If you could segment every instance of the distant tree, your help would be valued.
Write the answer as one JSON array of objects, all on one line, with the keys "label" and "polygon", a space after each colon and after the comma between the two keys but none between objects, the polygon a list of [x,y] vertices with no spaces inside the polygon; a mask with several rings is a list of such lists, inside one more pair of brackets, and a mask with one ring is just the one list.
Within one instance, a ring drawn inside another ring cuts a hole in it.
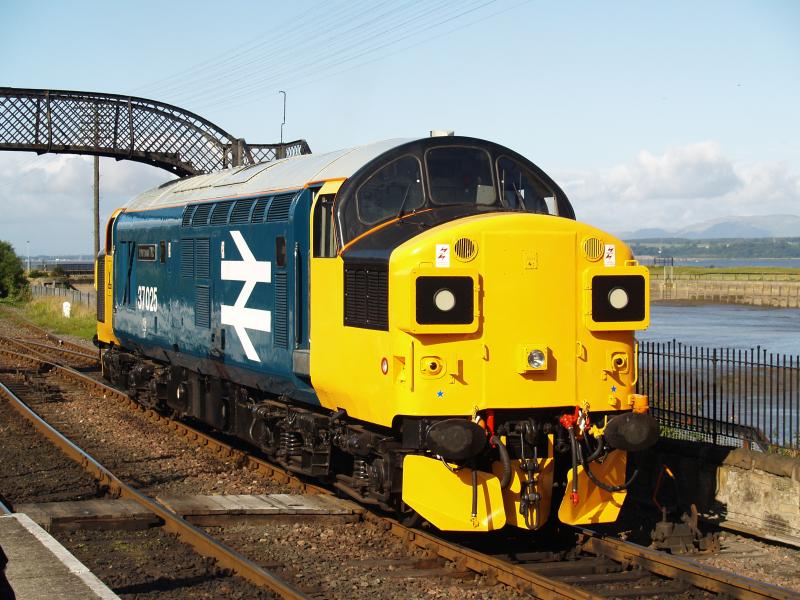
[{"label": "distant tree", "polygon": [[15,297],[19,297],[25,290],[27,286],[27,281],[24,275],[22,262],[17,255],[10,243],[4,241],[0,241],[0,298]]}]

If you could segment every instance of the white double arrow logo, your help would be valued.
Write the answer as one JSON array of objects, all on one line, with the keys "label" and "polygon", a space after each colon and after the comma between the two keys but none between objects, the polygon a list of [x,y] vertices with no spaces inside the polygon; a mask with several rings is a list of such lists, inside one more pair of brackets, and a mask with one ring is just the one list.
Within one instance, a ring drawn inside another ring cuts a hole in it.
[{"label": "white double arrow logo", "polygon": [[221,260],[221,280],[243,281],[244,285],[234,305],[221,305],[221,324],[226,325],[232,325],[239,339],[249,360],[261,362],[246,329],[268,332],[271,332],[271,311],[245,307],[257,283],[271,283],[271,263],[267,261],[257,261],[243,237],[239,231],[230,231],[232,238],[242,258],[238,261]]}]

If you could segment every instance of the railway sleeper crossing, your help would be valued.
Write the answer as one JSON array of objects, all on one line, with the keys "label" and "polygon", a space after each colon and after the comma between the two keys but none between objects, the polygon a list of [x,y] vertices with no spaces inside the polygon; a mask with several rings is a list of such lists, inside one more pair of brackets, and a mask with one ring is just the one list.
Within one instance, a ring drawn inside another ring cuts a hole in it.
[{"label": "railway sleeper crossing", "polygon": [[[450,577],[462,578],[480,574],[484,584],[502,583],[522,593],[541,598],[662,597],[694,597],[769,598],[792,599],[800,598],[795,592],[769,585],[657,551],[599,535],[587,529],[576,529],[576,546],[566,555],[532,553],[493,555],[455,543],[426,530],[409,528],[378,513],[355,508],[346,518],[359,518],[377,525],[397,536],[411,549],[423,550],[429,560],[410,560],[396,575],[417,570],[419,575],[448,573]],[[231,511],[220,507],[221,498],[164,498],[154,501],[122,482],[100,464],[67,440],[19,401],[8,387],[1,386],[0,394],[33,421],[41,432],[56,443],[73,459],[95,474],[112,495],[122,499],[103,503],[125,502],[132,512],[147,512],[204,554],[212,554],[219,563],[261,585],[266,585],[284,597],[304,597],[303,593],[292,585],[220,544],[197,525],[232,518]],[[289,472],[228,444],[224,441],[138,405],[125,394],[75,370],[49,362],[33,353],[41,351],[36,343],[27,355],[17,352],[24,341],[9,344],[5,337],[0,344],[13,350],[0,348],[0,372],[50,372],[71,384],[99,390],[109,400],[117,401],[199,445],[233,458],[260,476],[287,484],[299,493],[317,495],[317,507],[327,499],[340,507],[353,505],[334,498],[329,490],[303,481]],[[65,516],[53,518],[51,513],[50,526],[78,526],[81,518]],[[43,520],[47,520],[47,507],[29,507]],[[54,512],[80,511],[79,507],[62,506]],[[94,519],[102,521],[102,508],[93,509]],[[284,518],[296,518],[302,510],[297,510]],[[240,507],[232,512],[247,513]],[[334,518],[344,517],[340,511]],[[442,569],[448,563],[452,568]]]}]

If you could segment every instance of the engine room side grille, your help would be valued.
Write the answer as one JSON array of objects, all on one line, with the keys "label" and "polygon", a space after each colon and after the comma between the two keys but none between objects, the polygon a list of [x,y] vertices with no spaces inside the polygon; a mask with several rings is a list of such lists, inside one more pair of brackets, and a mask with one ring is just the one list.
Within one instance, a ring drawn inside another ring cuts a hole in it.
[{"label": "engine room side grille", "polygon": [[191,225],[192,218],[197,205],[190,205],[192,206],[187,206],[184,210],[182,222],[182,227],[187,227]]},{"label": "engine room side grille", "polygon": [[233,204],[233,201],[224,201],[215,204],[212,212],[210,221],[211,225],[222,225],[227,224],[230,209]]},{"label": "engine room side grille", "polygon": [[105,275],[105,256],[103,255],[98,259],[97,268],[97,293],[96,298],[97,320],[102,323],[105,323],[105,292],[106,288]]},{"label": "engine room side grille", "polygon": [[230,216],[230,224],[237,224],[248,223],[250,220],[250,213],[254,203],[253,198],[248,200],[237,200]]},{"label": "engine room side grille", "polygon": [[206,238],[195,239],[194,253],[195,265],[195,277],[198,279],[206,279],[210,278],[210,240]]},{"label": "engine room side grille", "polygon": [[251,220],[252,223],[263,223],[265,214],[267,206],[269,202],[269,198],[259,198],[256,202],[252,213]]},{"label": "engine room side grille", "polygon": [[192,219],[192,226],[203,226],[208,224],[209,215],[212,205],[208,204],[202,204],[197,206]]},{"label": "engine room side grille", "polygon": [[189,238],[181,239],[181,244],[180,248],[181,250],[180,269],[181,277],[192,278],[194,277],[194,239]]},{"label": "engine room side grille", "polygon": [[273,197],[267,215],[267,222],[288,220],[291,203],[295,195],[294,193],[282,194]]},{"label": "engine room side grille", "polygon": [[210,286],[198,285],[195,290],[195,326],[199,327],[210,328]]},{"label": "engine room side grille", "polygon": [[288,348],[288,325],[287,321],[288,317],[287,310],[288,303],[287,292],[287,272],[277,272],[274,276],[274,299],[273,340],[274,346],[282,348]]},{"label": "engine room side grille", "polygon": [[344,271],[344,322],[345,326],[382,330],[388,330],[388,268],[377,265],[346,265]]}]

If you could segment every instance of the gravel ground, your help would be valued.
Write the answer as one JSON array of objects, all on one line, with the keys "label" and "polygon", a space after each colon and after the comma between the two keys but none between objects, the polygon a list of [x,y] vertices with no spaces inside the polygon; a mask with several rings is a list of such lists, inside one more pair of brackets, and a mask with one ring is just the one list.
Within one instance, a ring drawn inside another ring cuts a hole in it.
[{"label": "gravel ground", "polygon": [[13,505],[26,502],[50,502],[70,500],[80,500],[98,497],[99,491],[97,484],[82,468],[59,452],[5,401],[0,401],[0,494],[5,500]]},{"label": "gravel ground", "polygon": [[700,563],[731,571],[761,581],[800,592],[800,549],[767,543],[728,532],[723,532],[720,536],[722,552],[714,555],[699,555],[691,559]]},{"label": "gravel ground", "polygon": [[272,592],[258,588],[240,577],[228,577],[216,567],[215,563],[198,555],[171,536],[158,529],[139,531],[79,531],[63,533],[60,540],[78,559],[92,566],[93,572],[122,598],[171,600],[224,598],[229,599],[271,599],[276,597]]},{"label": "gravel ground", "polygon": [[300,582],[305,582],[310,591],[316,592],[320,597],[359,600],[390,599],[427,600],[433,598],[455,598],[462,599],[499,598],[515,599],[526,597],[503,585],[487,586],[480,577],[470,574],[458,574],[450,566],[428,559],[422,551],[409,552],[400,540],[372,523],[349,523],[334,527],[315,524],[286,524],[276,523],[258,527],[235,527],[222,529],[209,529],[210,533],[259,563],[276,563],[279,572]]}]

